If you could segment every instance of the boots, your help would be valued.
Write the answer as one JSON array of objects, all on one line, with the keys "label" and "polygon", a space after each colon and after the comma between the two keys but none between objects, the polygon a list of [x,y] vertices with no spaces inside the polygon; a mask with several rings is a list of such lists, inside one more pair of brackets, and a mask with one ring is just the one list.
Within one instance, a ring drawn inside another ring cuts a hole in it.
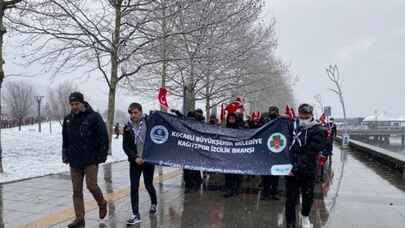
[{"label": "boots", "polygon": [[75,228],[84,227],[85,225],[85,220],[83,219],[77,218],[67,226],[69,227],[67,228]]}]

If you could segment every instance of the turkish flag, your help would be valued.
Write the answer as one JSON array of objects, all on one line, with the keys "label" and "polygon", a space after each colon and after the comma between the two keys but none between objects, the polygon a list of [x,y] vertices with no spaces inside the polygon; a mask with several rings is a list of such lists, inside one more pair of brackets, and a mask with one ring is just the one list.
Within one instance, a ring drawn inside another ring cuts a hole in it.
[{"label": "turkish flag", "polygon": [[236,100],[229,104],[225,109],[228,113],[233,113],[237,111],[239,109],[243,108],[242,104],[241,99],[240,97],[236,97]]},{"label": "turkish flag", "polygon": [[294,109],[291,107],[291,108],[287,105],[286,104],[285,113],[288,117],[290,121],[291,120],[295,119],[296,116],[295,115]]},{"label": "turkish flag", "polygon": [[167,90],[165,88],[161,88],[159,89],[159,93],[158,97],[160,105],[165,108],[168,108],[167,97]]},{"label": "turkish flag", "polygon": [[322,167],[324,167],[328,159],[328,157],[324,156],[319,156],[319,165]]},{"label": "turkish flag", "polygon": [[296,118],[296,114],[294,108],[291,107],[290,110],[291,114],[294,120]]},{"label": "turkish flag", "polygon": [[287,105],[286,104],[285,110],[285,114],[289,116],[290,116],[290,111],[291,113],[290,107]]},{"label": "turkish flag", "polygon": [[327,124],[326,123],[326,117],[325,113],[322,113],[321,117],[320,118],[320,123],[323,125]]},{"label": "turkish flag", "polygon": [[220,119],[221,123],[223,123],[225,118],[225,108],[224,104],[221,104],[221,112]]},{"label": "turkish flag", "polygon": [[251,120],[254,122],[259,122],[262,116],[262,113],[260,112],[252,112],[251,116]]}]

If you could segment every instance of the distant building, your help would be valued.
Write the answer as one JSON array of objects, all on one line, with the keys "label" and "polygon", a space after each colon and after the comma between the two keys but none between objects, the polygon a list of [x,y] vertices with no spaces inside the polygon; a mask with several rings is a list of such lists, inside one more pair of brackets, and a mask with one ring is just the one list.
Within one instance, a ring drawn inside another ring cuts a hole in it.
[{"label": "distant building", "polygon": [[391,128],[389,129],[396,128],[401,128],[405,127],[405,116],[401,117],[392,117],[385,115],[381,114],[383,115],[373,116],[369,116],[365,118],[362,122],[362,126],[364,126],[371,129],[378,129]]},{"label": "distant building", "polygon": [[[347,118],[346,121],[348,126],[360,126],[362,125],[362,121],[365,119],[361,117],[356,117],[354,118]],[[335,118],[335,122],[339,125],[340,125],[344,123],[344,120],[341,118]]]},{"label": "distant building", "polygon": [[0,121],[7,121],[9,119],[8,115],[4,113],[0,113]]}]

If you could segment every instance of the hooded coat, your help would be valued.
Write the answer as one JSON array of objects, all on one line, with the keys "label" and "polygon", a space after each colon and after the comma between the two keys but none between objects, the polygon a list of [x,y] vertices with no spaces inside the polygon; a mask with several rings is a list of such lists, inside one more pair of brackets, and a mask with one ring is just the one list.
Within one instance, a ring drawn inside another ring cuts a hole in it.
[{"label": "hooded coat", "polygon": [[62,146],[62,158],[64,162],[69,163],[72,168],[83,168],[90,165],[97,165],[106,161],[109,147],[108,132],[104,121],[99,113],[95,112],[87,102],[84,102],[84,111],[77,113],[70,113],[64,118],[62,132],[63,141]]}]

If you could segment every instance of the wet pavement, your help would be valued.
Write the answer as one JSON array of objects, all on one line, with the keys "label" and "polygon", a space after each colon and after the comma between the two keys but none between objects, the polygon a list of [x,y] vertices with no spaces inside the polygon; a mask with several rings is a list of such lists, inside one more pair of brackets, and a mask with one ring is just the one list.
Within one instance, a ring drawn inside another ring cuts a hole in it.
[{"label": "wet pavement", "polygon": [[[372,160],[361,152],[343,151],[336,147],[332,165],[327,173],[324,183],[316,185],[316,198],[311,215],[311,220],[316,228],[320,227],[343,228],[378,228],[405,228],[405,182],[400,173]],[[142,228],[168,227],[179,228],[241,228],[252,227],[256,228],[285,227],[284,210],[284,197],[279,201],[261,201],[257,186],[260,181],[256,178],[245,178],[242,194],[237,198],[223,199],[218,176],[211,175],[208,185],[195,192],[185,194],[181,181],[180,171],[165,168],[163,178],[163,183],[156,185],[160,202],[158,215],[150,217],[148,211],[150,203],[149,198],[145,191],[141,191],[141,213],[143,224],[132,226]],[[73,215],[71,199],[71,183],[68,174],[60,174],[0,186],[0,218],[5,227],[66,227]],[[127,227],[125,222],[128,218],[130,211],[130,202],[128,198],[128,164],[124,162],[110,165],[101,168],[99,179],[103,190],[111,202],[109,206],[110,212],[109,217],[103,221],[97,220],[98,212],[90,195],[86,190],[86,227]]]}]

